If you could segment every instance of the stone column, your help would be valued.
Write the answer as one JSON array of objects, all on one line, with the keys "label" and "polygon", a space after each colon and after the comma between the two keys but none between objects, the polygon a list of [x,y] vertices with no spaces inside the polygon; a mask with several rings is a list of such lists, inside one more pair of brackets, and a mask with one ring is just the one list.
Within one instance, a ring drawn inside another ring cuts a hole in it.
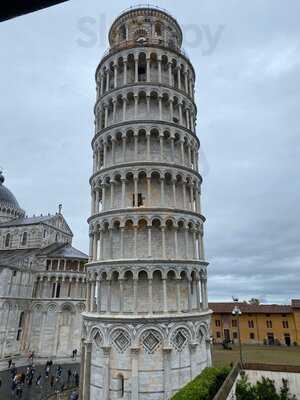
[{"label": "stone column", "polygon": [[92,260],[95,261],[97,260],[97,236],[98,232],[95,230],[93,234],[93,256]]},{"label": "stone column", "polygon": [[180,313],[181,311],[181,277],[178,277],[176,283],[176,288],[177,294],[176,292],[177,304],[177,312]]},{"label": "stone column", "polygon": [[185,111],[186,115],[186,125],[187,129],[190,129],[189,116],[189,110],[187,107]]},{"label": "stone column", "polygon": [[147,131],[146,133],[147,147],[147,152],[146,159],[149,160],[150,160],[150,132]]},{"label": "stone column", "polygon": [[162,134],[159,135],[160,143],[160,160],[163,161],[164,146],[163,145],[164,135]]},{"label": "stone column", "polygon": [[100,94],[102,97],[104,90],[104,78],[103,73],[101,73],[100,78]]},{"label": "stone column", "polygon": [[159,120],[162,120],[162,96],[160,96],[158,97],[159,105]]},{"label": "stone column", "polygon": [[95,294],[95,284],[94,280],[92,281],[91,282],[91,288],[90,305],[90,311],[93,312],[94,310]]},{"label": "stone column", "polygon": [[136,260],[137,256],[137,227],[135,224],[133,228],[134,228],[134,257]]},{"label": "stone column", "polygon": [[122,135],[122,158],[124,162],[126,159],[126,134],[124,135]]},{"label": "stone column", "polygon": [[124,281],[123,278],[119,278],[119,282],[120,296],[119,301],[120,299],[120,305],[119,307],[120,313],[123,313],[124,307],[124,284],[123,286]]},{"label": "stone column", "polygon": [[98,188],[96,188],[95,195],[96,196],[95,199],[95,208],[94,212],[97,213],[99,213],[99,192]]},{"label": "stone column", "polygon": [[135,83],[139,82],[138,81],[138,59],[136,58],[134,59],[135,69]]},{"label": "stone column", "polygon": [[123,121],[126,121],[126,113],[127,99],[123,97]]},{"label": "stone column", "polygon": [[86,283],[87,292],[86,295],[86,311],[89,312],[90,310],[90,283],[88,280]]},{"label": "stone column", "polygon": [[121,208],[125,208],[125,192],[126,186],[125,188],[126,180],[125,178],[121,178],[122,186],[122,193],[121,204]]},{"label": "stone column", "polygon": [[183,181],[182,183],[183,193],[183,208],[186,209],[186,182]]},{"label": "stone column", "polygon": [[189,346],[190,346],[191,367],[191,380],[193,380],[199,373],[197,363],[198,365],[197,354],[197,349],[198,343],[196,342],[191,342]]},{"label": "stone column", "polygon": [[179,67],[177,67],[177,77],[178,85],[178,89],[181,90],[181,68]]},{"label": "stone column", "polygon": [[160,203],[163,208],[164,204],[164,177],[162,177],[160,178],[161,188],[160,199]]},{"label": "stone column", "polygon": [[134,135],[134,160],[136,161],[138,157],[138,134],[137,130],[135,130]]},{"label": "stone column", "polygon": [[149,117],[150,111],[150,96],[147,92],[146,98],[147,108],[147,114]]},{"label": "stone column", "polygon": [[173,203],[175,209],[176,207],[176,179],[172,179],[172,183],[173,195]]},{"label": "stone column", "polygon": [[103,371],[103,400],[110,400],[110,352],[111,348],[108,346],[104,346],[102,347],[104,360]]},{"label": "stone column", "polygon": [[185,258],[188,258],[188,229],[189,229],[188,227],[184,227],[185,239]]},{"label": "stone column", "polygon": [[138,176],[134,176],[134,207],[138,207]]},{"label": "stone column", "polygon": [[121,257],[123,260],[124,256],[124,229],[125,229],[124,227],[120,227],[121,243]]},{"label": "stone column", "polygon": [[85,344],[85,349],[84,353],[85,357],[84,364],[84,384],[83,399],[81,400],[90,400],[90,387],[91,367],[91,359],[92,343],[86,341]]},{"label": "stone column", "polygon": [[103,144],[103,167],[105,168],[107,165],[107,144],[105,141]]},{"label": "stone column", "polygon": [[117,71],[118,73],[117,68],[118,67],[117,64],[114,64],[113,69],[114,67],[114,87],[116,90],[117,86]]},{"label": "stone column", "polygon": [[123,72],[124,70],[123,82],[124,86],[127,85],[127,60],[123,60]]},{"label": "stone column", "polygon": [[136,313],[137,313],[137,287],[138,279],[134,277],[133,280],[133,312]]},{"label": "stone column", "polygon": [[171,359],[170,359],[172,348],[170,347],[164,347],[163,350],[163,358],[164,378],[164,400],[167,400],[171,398],[172,394],[172,389],[171,374],[170,369],[171,371]]},{"label": "stone column", "polygon": [[173,100],[171,97],[169,101],[170,111],[170,121],[173,122],[174,115]]},{"label": "stone column", "polygon": [[188,73],[186,69],[184,72],[184,74],[185,90],[188,95]]},{"label": "stone column", "polygon": [[163,307],[164,313],[167,313],[168,312],[167,295],[167,282],[166,277],[164,277],[162,278],[163,286]]},{"label": "stone column", "polygon": [[161,83],[162,81],[162,76],[161,63],[161,59],[159,59],[157,60],[158,64],[158,82]]},{"label": "stone column", "polygon": [[80,377],[79,394],[79,398],[82,400],[84,400],[84,380],[85,362],[85,348],[84,339],[81,339],[81,354],[80,373]]},{"label": "stone column", "polygon": [[197,276],[196,283],[196,289],[197,305],[197,309],[200,310],[201,310],[201,306],[200,291],[200,280]]},{"label": "stone column", "polygon": [[148,278],[148,309],[148,313],[151,314],[153,313],[153,299],[152,282],[153,282],[152,278]]},{"label": "stone column", "polygon": [[171,136],[170,140],[171,142],[171,154],[172,162],[176,161],[175,160],[175,156],[174,141],[174,136]]},{"label": "stone column", "polygon": [[108,105],[104,105],[105,110],[105,114],[104,127],[105,129],[108,125]]},{"label": "stone column", "polygon": [[115,181],[113,180],[112,179],[110,183],[111,191],[110,207],[112,210],[114,207],[114,185]]},{"label": "stone column", "polygon": [[147,58],[146,61],[146,81],[149,82],[150,82],[151,78],[150,73],[150,58]]},{"label": "stone column", "polygon": [[162,258],[166,258],[166,253],[165,238],[165,226],[161,226],[162,238]]},{"label": "stone column", "polygon": [[151,232],[152,226],[148,226],[147,229],[148,227],[148,257],[151,257],[152,255],[152,247]]},{"label": "stone column", "polygon": [[170,61],[168,64],[168,69],[169,81],[169,85],[172,86],[173,86],[172,71],[172,64]]},{"label": "stone column", "polygon": [[174,253],[176,259],[178,255],[178,238],[177,234],[178,228],[177,226],[174,226]]},{"label": "stone column", "polygon": [[109,314],[111,311],[111,279],[109,278],[105,279],[107,280],[107,310],[106,310]]},{"label": "stone column", "polygon": [[96,281],[97,295],[97,312],[100,313],[101,311],[101,280],[98,276]]},{"label": "stone column", "polygon": [[180,101],[178,105],[179,109],[179,124],[182,125],[183,125],[182,110],[182,104]]},{"label": "stone column", "polygon": [[134,94],[134,119],[137,119],[138,115],[138,94]]},{"label": "stone column", "polygon": [[151,207],[151,176],[147,176],[147,206],[150,207]]},{"label": "stone column", "polygon": [[181,159],[181,163],[184,164],[185,164],[184,149],[184,140],[182,139],[180,139],[180,143]]},{"label": "stone column", "polygon": [[117,100],[115,99],[112,100],[113,106],[113,115],[112,122],[115,123],[116,121],[116,110]]},{"label": "stone column", "polygon": [[109,90],[109,70],[106,70],[106,92],[110,91]]},{"label": "stone column", "polygon": [[139,380],[138,361],[138,353],[140,349],[137,347],[132,347],[131,350],[131,370],[132,368],[131,375],[131,400],[139,400]]}]

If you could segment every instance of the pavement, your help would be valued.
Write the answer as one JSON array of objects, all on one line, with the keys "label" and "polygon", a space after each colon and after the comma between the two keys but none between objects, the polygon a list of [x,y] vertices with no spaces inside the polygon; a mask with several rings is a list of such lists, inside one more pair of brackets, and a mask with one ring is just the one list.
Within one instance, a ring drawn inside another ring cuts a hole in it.
[{"label": "pavement", "polygon": [[[78,356],[76,361],[69,358],[52,358],[53,363],[48,380],[45,376],[45,366],[47,359],[45,358],[38,358],[34,359],[35,370],[36,370],[34,379],[31,386],[24,385],[22,396],[17,398],[15,394],[11,390],[12,377],[8,368],[8,359],[0,359],[0,379],[1,383],[0,388],[0,400],[46,400],[49,395],[61,389],[62,383],[67,384],[67,373],[69,369],[73,372],[75,369],[79,374],[80,368]],[[21,373],[26,371],[26,368],[29,364],[28,359],[24,357],[11,358],[15,364],[17,369],[17,373]],[[62,368],[62,374],[60,382],[56,382],[52,388],[50,384],[50,377],[56,374],[56,369],[59,364]],[[36,379],[40,374],[42,378],[40,386],[36,385]],[[73,377],[68,385],[74,385]]]}]

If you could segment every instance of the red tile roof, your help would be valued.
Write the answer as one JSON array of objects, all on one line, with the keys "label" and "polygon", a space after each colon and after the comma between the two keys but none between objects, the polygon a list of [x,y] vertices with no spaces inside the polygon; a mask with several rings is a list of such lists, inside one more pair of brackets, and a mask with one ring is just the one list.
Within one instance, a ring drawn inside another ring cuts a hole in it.
[{"label": "red tile roof", "polygon": [[[209,307],[214,313],[223,314],[231,314],[235,306],[238,305],[242,313],[262,313],[266,314],[279,313],[285,314],[292,313],[292,308],[290,305],[268,304],[258,304],[260,305],[245,303],[223,302],[217,303],[209,303]],[[299,301],[300,304],[300,300]]]}]

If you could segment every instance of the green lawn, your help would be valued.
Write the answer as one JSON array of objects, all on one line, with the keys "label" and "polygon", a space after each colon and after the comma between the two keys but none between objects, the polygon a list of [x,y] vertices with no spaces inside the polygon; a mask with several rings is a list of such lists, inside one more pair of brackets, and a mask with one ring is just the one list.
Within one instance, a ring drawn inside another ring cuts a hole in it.
[{"label": "green lawn", "polygon": [[[279,364],[296,365],[300,366],[300,346],[286,347],[281,347],[277,346],[273,347],[263,346],[249,346],[243,345],[243,362],[254,362],[274,364]],[[232,350],[224,350],[221,345],[214,345],[212,348],[212,352],[213,366],[219,367],[220,366],[228,366],[232,362],[239,360],[239,350],[238,346],[234,346]]]}]

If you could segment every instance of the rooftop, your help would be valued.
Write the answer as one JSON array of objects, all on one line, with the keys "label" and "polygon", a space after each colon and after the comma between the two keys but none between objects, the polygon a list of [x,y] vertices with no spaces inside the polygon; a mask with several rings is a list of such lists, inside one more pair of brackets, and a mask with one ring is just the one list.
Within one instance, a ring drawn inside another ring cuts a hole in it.
[{"label": "rooftop", "polygon": [[[209,307],[214,313],[221,314],[231,314],[235,306],[238,305],[242,313],[261,313],[268,314],[277,313],[284,314],[292,312],[292,308],[290,305],[270,304],[252,304],[240,302],[239,303],[233,302],[219,302],[215,303],[209,303]],[[299,302],[300,304],[300,299]]]}]

